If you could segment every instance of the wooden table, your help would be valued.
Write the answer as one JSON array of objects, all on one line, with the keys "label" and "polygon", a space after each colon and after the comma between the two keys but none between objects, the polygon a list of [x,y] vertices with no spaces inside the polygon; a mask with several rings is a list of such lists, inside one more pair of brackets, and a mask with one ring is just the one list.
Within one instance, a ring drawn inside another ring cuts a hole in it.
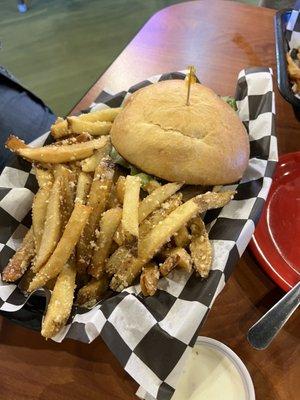
[{"label": "wooden table", "polygon": [[[274,10],[254,7],[220,0],[204,0],[181,4],[165,9],[153,16],[72,111],[75,112],[88,106],[104,86],[119,90],[157,73],[182,69],[191,64],[195,65],[202,82],[211,87],[221,95],[234,93],[237,73],[246,66],[271,66],[275,73],[275,55],[273,25]],[[13,400],[25,399],[60,400],[65,399],[80,400],[84,398],[91,400],[133,399],[137,385],[123,370],[100,338],[88,346],[77,342],[67,341],[61,344],[43,340],[38,333],[26,330],[2,319],[0,334],[0,399]],[[257,400],[298,400],[300,396],[300,344],[300,324],[299,313],[290,320],[268,350],[260,352],[252,349],[246,341],[245,335],[249,327],[281,297],[282,293],[262,271],[250,253],[246,251],[225,288],[217,300],[201,333],[219,340],[230,346],[243,360],[251,373],[255,385]],[[291,108],[276,91],[277,125],[280,152],[296,151],[300,146],[300,125],[294,116]]]}]

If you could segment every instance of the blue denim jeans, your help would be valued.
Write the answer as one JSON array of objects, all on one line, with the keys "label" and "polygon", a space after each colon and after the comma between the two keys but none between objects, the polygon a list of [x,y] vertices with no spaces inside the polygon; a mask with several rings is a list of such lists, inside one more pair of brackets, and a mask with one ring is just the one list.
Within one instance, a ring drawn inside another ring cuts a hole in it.
[{"label": "blue denim jeans", "polygon": [[52,111],[39,98],[19,84],[15,78],[4,68],[0,66],[0,173],[12,155],[4,146],[7,138],[10,134],[16,135],[28,143],[49,130],[56,118]]}]

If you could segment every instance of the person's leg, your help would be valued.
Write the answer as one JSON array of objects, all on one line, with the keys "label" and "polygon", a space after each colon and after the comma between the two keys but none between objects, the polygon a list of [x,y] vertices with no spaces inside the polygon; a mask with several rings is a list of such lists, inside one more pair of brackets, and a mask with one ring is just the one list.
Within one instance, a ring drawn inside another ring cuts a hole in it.
[{"label": "person's leg", "polygon": [[2,171],[10,156],[10,152],[4,147],[7,137],[11,134],[15,134],[27,142],[30,142],[49,130],[56,118],[50,109],[38,98],[19,84],[4,70],[0,68],[0,171]]}]

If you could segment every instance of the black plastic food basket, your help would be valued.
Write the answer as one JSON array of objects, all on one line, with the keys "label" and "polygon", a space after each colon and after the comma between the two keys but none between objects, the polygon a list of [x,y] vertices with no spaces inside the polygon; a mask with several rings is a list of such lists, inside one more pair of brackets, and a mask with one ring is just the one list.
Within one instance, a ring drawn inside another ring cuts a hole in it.
[{"label": "black plastic food basket", "polygon": [[274,19],[275,25],[275,31],[276,53],[277,75],[277,81],[279,90],[281,94],[285,99],[287,101],[292,104],[298,114],[300,110],[300,100],[294,94],[292,90],[290,81],[289,80],[287,68],[286,53],[290,50],[288,42],[286,27],[292,12],[292,9],[285,9],[277,12]]}]

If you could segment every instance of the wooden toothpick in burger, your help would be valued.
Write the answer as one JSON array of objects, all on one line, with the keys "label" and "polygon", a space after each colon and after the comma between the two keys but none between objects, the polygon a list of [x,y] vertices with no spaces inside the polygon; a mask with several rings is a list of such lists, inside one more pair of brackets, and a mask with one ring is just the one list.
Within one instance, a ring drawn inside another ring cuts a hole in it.
[{"label": "wooden toothpick in burger", "polygon": [[190,66],[188,67],[189,71],[186,76],[185,80],[187,84],[188,89],[187,94],[186,105],[189,106],[190,104],[190,99],[191,85],[195,83],[197,81],[195,73],[196,73],[196,70],[194,66]]}]

